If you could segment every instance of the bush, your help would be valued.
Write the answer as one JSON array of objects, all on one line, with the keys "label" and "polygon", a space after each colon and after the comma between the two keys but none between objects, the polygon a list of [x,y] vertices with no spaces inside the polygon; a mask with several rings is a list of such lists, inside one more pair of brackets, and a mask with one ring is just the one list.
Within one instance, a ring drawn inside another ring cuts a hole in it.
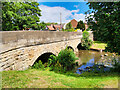
[{"label": "bush", "polygon": [[72,25],[70,21],[66,26],[66,29],[71,29],[72,27]]},{"label": "bush", "polygon": [[66,48],[66,49],[59,51],[61,52],[57,55],[59,56],[55,56],[51,55],[49,59],[49,66],[51,67],[51,71],[52,70],[63,72],[69,71],[73,69],[74,69],[75,65],[75,60],[77,60],[78,59],[74,53],[73,50],[69,49]]},{"label": "bush", "polygon": [[43,64],[41,60],[38,61],[40,62],[36,62],[33,66],[32,68],[39,69],[44,69],[46,68],[44,67],[49,68],[49,70],[54,70],[56,72],[61,72],[65,73],[65,72],[73,70],[75,66],[77,63],[75,63],[75,59],[76,61],[78,59],[75,54],[73,50],[71,49],[66,48],[66,49],[60,51],[58,55],[59,56],[50,55],[50,58],[49,58],[47,63]]},{"label": "bush", "polygon": [[120,59],[118,60],[116,60],[115,58],[112,60],[113,62],[114,69],[113,67],[112,71],[120,73]]},{"label": "bush", "polygon": [[40,62],[36,62],[33,66],[32,68],[38,69],[42,68],[40,69],[44,69],[45,68],[41,60],[38,61]]},{"label": "bush", "polygon": [[83,33],[83,38],[81,39],[81,43],[82,47],[84,47],[86,49],[90,49],[90,47],[93,43],[93,41],[89,39],[89,33],[85,30]]},{"label": "bush", "polygon": [[90,31],[90,28],[87,28],[86,31]]},{"label": "bush", "polygon": [[61,31],[73,32],[75,31],[74,28],[70,28],[72,29],[64,29]]}]

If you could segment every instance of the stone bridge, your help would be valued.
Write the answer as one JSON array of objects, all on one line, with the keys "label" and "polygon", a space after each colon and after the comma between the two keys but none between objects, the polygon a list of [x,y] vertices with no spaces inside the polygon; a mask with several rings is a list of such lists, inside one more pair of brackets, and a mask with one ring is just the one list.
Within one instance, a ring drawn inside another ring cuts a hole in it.
[{"label": "stone bridge", "polygon": [[[33,65],[34,63],[38,58],[40,56],[46,53],[51,53],[57,55],[60,51],[62,49],[66,48],[68,46],[72,47],[75,50],[73,51],[77,51],[77,47],[81,40],[82,36],[82,32],[67,32],[43,31],[1,31],[0,34],[1,38],[0,45],[0,71],[7,70],[24,70],[28,68],[28,67]],[[93,39],[93,35],[90,31],[90,38]]]}]

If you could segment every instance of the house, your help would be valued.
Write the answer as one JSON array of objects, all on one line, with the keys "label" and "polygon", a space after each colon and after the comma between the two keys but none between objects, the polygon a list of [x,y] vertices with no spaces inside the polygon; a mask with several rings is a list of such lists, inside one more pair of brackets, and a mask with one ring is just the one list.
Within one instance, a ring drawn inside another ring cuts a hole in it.
[{"label": "house", "polygon": [[[74,30],[77,26],[78,22],[74,19],[73,19],[69,22],[71,22],[72,28],[74,28]],[[69,23],[65,23],[64,25],[64,29],[66,29],[66,25]]]},{"label": "house", "polygon": [[72,28],[74,28],[74,30],[77,26],[78,22],[74,19],[72,20],[71,21]]},{"label": "house", "polygon": [[[69,22],[71,22],[72,28],[76,29],[75,28],[77,27],[78,23],[75,19],[73,19]],[[85,24],[84,22],[85,25],[85,29],[88,29],[89,27],[89,26],[85,20]],[[66,25],[69,23],[67,23],[64,25],[64,29],[66,29]]]},{"label": "house", "polygon": [[46,30],[52,31],[56,31],[51,24],[50,26],[46,26]]},{"label": "house", "polygon": [[53,25],[53,28],[56,30],[61,30],[61,25]]},{"label": "house", "polygon": [[55,25],[51,24],[50,26],[46,26],[46,30],[53,31],[59,31],[64,27],[61,25]]}]

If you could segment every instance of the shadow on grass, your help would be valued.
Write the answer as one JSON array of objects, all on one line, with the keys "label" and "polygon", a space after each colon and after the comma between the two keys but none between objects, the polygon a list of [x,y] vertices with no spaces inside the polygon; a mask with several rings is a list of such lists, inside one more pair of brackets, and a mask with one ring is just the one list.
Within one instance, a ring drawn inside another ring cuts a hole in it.
[{"label": "shadow on grass", "polygon": [[106,42],[98,41],[94,41],[94,43],[96,43],[101,44],[99,43],[104,43]]},{"label": "shadow on grass", "polygon": [[80,77],[84,77],[88,78],[86,77],[91,78],[104,77],[119,77],[120,73],[111,71],[107,72],[109,71],[105,72],[85,72],[81,74],[78,74],[73,71],[74,72],[70,71],[65,73],[59,72],[55,72],[54,70],[55,73],[62,74],[67,76]]}]

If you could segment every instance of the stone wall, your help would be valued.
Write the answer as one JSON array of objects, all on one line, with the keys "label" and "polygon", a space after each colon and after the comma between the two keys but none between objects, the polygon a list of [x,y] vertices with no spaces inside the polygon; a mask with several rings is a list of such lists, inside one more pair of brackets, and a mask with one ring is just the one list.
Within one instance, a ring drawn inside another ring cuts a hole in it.
[{"label": "stone wall", "polygon": [[0,57],[0,71],[7,70],[24,70],[28,68],[28,67],[33,65],[37,58],[41,55],[48,52],[52,53],[56,55],[61,51],[59,50],[66,48],[66,46],[70,46],[73,47],[74,50],[77,51],[77,46],[80,42],[82,37],[82,33],[74,32],[55,32],[33,31],[16,31],[12,32],[0,32],[2,35],[2,42],[0,42],[0,47],[2,47]]},{"label": "stone wall", "polygon": [[20,48],[6,52],[1,54],[0,67],[1,67],[0,71],[7,70],[24,70],[28,68],[30,66],[32,66],[39,56],[43,54],[48,52],[52,53],[56,55],[61,51],[59,50],[66,48],[66,46],[70,46],[74,48],[76,52],[77,48],[77,46],[80,42],[80,39],[75,39],[73,40],[64,41],[53,43],[40,45],[25,47]]},{"label": "stone wall", "polygon": [[3,52],[4,52],[9,50],[18,48],[27,46],[36,45],[46,44],[54,42],[57,42],[69,40],[73,39],[77,37],[77,38],[83,34],[80,32],[58,32],[52,31],[54,32],[50,31],[3,31],[5,32],[0,32],[1,37],[2,36],[0,44],[0,47],[3,47],[0,49],[2,53]]}]

